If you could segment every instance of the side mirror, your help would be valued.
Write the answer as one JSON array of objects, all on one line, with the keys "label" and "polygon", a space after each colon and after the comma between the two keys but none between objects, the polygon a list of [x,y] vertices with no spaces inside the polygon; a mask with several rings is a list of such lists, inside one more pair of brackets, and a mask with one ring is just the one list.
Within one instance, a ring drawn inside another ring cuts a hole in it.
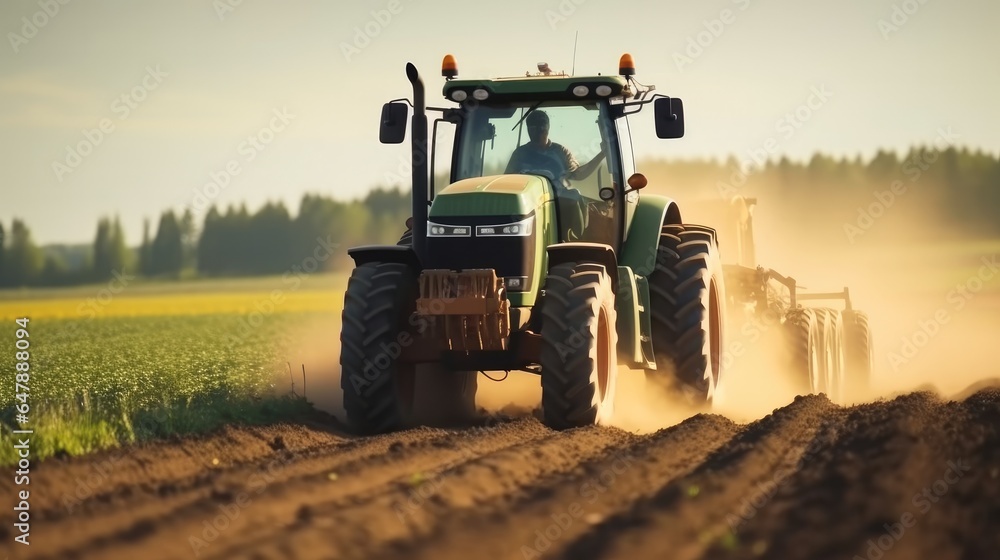
[{"label": "side mirror", "polygon": [[630,192],[639,190],[644,188],[647,186],[648,182],[647,178],[641,173],[635,173],[627,179],[627,183],[630,188],[626,190],[626,194]]},{"label": "side mirror", "polygon": [[384,144],[398,144],[403,142],[405,138],[408,112],[408,105],[404,102],[391,102],[383,105],[381,115],[379,137],[380,142]]},{"label": "side mirror", "polygon": [[674,139],[684,137],[684,117],[682,100],[678,98],[659,98],[654,101],[654,116],[656,133],[658,138],[665,139]]}]

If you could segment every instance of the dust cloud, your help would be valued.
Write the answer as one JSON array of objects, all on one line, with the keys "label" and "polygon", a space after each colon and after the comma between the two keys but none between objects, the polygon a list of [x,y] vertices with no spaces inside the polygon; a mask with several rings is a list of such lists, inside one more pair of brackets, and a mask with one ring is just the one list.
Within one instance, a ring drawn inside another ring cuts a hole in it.
[{"label": "dust cloud", "polygon": [[[853,307],[868,313],[873,332],[875,369],[867,395],[846,395],[845,404],[869,401],[919,389],[934,389],[948,397],[984,380],[1000,378],[1000,367],[993,356],[1000,316],[1000,240],[965,234],[959,225],[946,222],[937,212],[935,200],[914,193],[897,199],[871,220],[864,219],[862,210],[877,202],[877,193],[852,193],[832,203],[828,197],[811,205],[761,195],[753,213],[758,264],[796,278],[805,291],[838,291],[848,286]],[[760,317],[747,324],[729,327],[723,350],[726,369],[723,390],[712,411],[741,422],[755,420],[790,402],[796,394],[782,358],[779,318]],[[308,399],[321,409],[343,419],[339,378],[339,315],[312,324],[289,354],[298,384],[298,363],[306,366]],[[619,367],[615,426],[644,433],[675,424],[706,408],[681,396],[666,396],[647,387],[643,372]],[[513,371],[502,383],[479,376],[478,406],[489,413],[529,414],[540,406],[539,376]],[[807,305],[843,308],[842,301],[811,302]]]}]

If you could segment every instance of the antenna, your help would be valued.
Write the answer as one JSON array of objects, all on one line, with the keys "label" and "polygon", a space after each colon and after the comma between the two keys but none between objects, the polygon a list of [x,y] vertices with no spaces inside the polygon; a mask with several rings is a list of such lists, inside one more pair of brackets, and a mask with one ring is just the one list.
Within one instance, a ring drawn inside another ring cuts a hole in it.
[{"label": "antenna", "polygon": [[573,56],[573,61],[572,65],[571,76],[575,76],[575,65],[577,49],[579,33],[577,29],[575,36]]}]

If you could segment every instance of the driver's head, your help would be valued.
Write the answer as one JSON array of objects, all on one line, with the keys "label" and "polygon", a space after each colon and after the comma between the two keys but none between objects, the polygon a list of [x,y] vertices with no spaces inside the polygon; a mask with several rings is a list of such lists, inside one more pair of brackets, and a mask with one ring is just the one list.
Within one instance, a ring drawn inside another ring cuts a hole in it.
[{"label": "driver's head", "polygon": [[534,144],[538,146],[544,146],[548,143],[549,123],[549,118],[547,114],[540,110],[534,110],[526,117],[526,126],[530,140]]}]

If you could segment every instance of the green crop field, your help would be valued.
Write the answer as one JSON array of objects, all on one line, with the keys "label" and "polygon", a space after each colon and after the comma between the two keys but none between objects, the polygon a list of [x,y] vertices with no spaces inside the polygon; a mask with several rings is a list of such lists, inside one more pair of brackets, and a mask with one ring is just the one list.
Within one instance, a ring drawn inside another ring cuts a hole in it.
[{"label": "green crop field", "polygon": [[[37,458],[85,452],[175,434],[203,432],[231,422],[255,423],[294,419],[312,411],[305,400],[292,394],[286,363],[305,325],[340,315],[343,276],[328,276],[311,279],[294,288],[282,285],[281,278],[207,281],[169,285],[140,286],[103,301],[96,298],[99,286],[56,293],[37,290],[19,293],[20,298],[0,297],[0,349],[0,367],[11,373],[0,387],[0,428],[8,438],[14,429],[34,429],[32,454]],[[30,379],[26,391],[15,386],[16,317],[28,316]],[[0,450],[0,464],[16,462],[15,450],[8,445]],[[18,423],[16,406],[25,402],[30,406],[27,424]],[[88,298],[98,303],[87,307]]]}]

